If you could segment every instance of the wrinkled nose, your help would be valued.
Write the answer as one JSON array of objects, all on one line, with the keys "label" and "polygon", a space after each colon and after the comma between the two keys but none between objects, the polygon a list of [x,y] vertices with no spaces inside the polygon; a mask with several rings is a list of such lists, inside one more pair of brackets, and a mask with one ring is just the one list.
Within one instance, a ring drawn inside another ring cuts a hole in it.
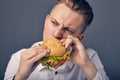
[{"label": "wrinkled nose", "polygon": [[61,39],[63,38],[63,30],[61,29],[56,29],[53,33],[53,37],[60,40]]}]

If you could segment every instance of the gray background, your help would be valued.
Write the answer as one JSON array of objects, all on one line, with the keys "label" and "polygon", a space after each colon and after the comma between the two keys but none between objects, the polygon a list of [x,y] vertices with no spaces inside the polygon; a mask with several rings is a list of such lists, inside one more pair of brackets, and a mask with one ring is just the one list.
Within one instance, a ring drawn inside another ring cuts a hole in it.
[{"label": "gray background", "polygon": [[[38,41],[42,40],[42,32],[44,23],[44,19],[45,17],[49,12],[56,0],[0,0],[0,80],[2,80],[4,75],[5,70],[8,62],[12,54],[21,49],[22,48],[27,48],[31,46],[34,43]],[[93,23],[88,28],[85,33],[86,33],[86,37],[83,41],[83,42],[86,47],[90,47],[96,50],[98,53],[105,67],[107,74],[110,78],[112,80],[120,80],[120,68],[119,70],[120,66],[120,46],[120,20],[120,0],[88,0],[92,6],[95,14],[95,17]]]}]

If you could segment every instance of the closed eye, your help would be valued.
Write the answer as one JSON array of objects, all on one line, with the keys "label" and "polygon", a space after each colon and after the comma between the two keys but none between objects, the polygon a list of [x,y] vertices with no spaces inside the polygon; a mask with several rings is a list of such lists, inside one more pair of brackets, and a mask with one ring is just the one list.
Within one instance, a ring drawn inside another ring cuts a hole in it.
[{"label": "closed eye", "polygon": [[51,21],[54,25],[58,25],[57,24],[55,21],[51,20]]},{"label": "closed eye", "polygon": [[55,19],[51,18],[51,20],[52,24],[56,26],[56,25],[60,25],[59,24]]},{"label": "closed eye", "polygon": [[56,24],[56,22],[51,20],[52,23],[55,24]]},{"label": "closed eye", "polygon": [[73,34],[74,34],[74,31],[70,29],[67,27],[65,27],[64,30],[69,32]]}]

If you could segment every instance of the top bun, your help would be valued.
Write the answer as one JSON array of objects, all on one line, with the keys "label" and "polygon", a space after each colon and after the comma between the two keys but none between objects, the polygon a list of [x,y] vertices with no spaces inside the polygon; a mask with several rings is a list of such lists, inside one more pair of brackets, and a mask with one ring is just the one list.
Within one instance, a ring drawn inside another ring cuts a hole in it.
[{"label": "top bun", "polygon": [[62,45],[60,41],[54,38],[50,39],[49,39],[43,42],[42,45],[47,47],[47,48],[51,50],[50,55],[51,56],[63,56],[66,52],[66,48],[63,46]]}]

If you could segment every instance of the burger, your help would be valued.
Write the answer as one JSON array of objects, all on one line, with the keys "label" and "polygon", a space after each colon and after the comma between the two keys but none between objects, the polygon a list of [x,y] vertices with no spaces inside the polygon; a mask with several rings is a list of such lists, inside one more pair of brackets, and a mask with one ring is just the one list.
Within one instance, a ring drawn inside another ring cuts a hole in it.
[{"label": "burger", "polygon": [[66,62],[66,61],[71,59],[70,52],[70,50],[68,50],[63,46],[62,45],[60,41],[54,38],[50,39],[49,39],[45,41],[40,45],[45,46],[49,49],[50,49],[50,53],[48,57],[43,57],[40,61],[40,63],[44,66],[48,67],[49,69],[51,67],[56,68],[60,66],[61,65]]}]

